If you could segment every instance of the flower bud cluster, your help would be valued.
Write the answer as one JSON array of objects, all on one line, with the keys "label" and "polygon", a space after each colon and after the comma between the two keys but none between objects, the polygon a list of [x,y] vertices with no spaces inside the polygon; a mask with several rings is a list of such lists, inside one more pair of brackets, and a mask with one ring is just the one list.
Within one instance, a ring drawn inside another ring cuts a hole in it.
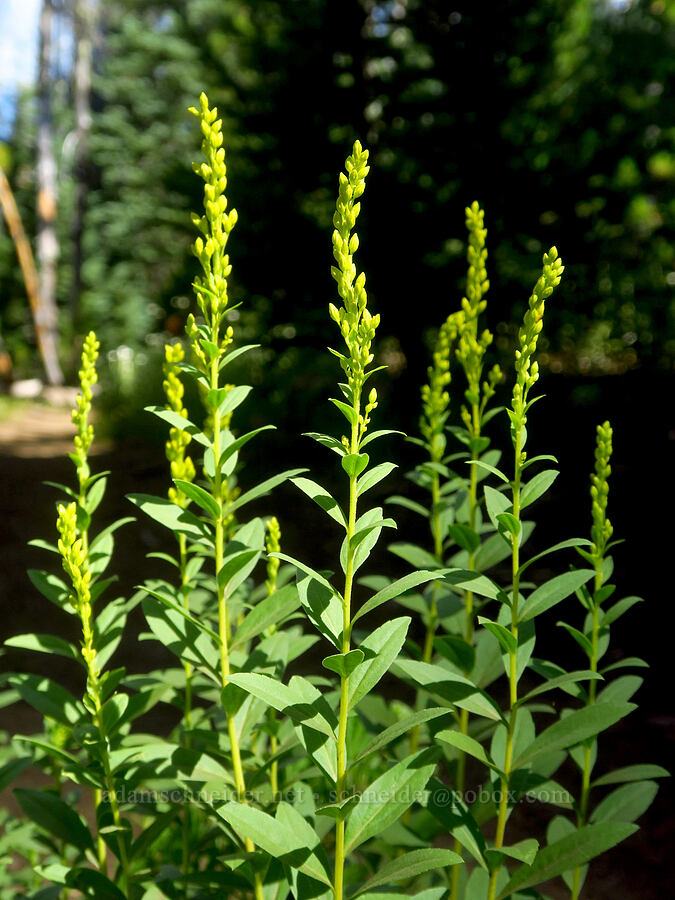
[{"label": "flower bud cluster", "polygon": [[[172,410],[187,419],[187,411],[183,405],[184,387],[179,375],[178,363],[182,362],[184,358],[184,350],[182,344],[176,343],[172,345],[165,345],[165,360],[163,366],[163,388],[167,399],[166,408]],[[166,456],[170,464],[171,478],[192,482],[195,476],[195,469],[192,460],[185,452],[191,441],[191,436],[181,428],[171,427],[169,435],[169,439],[165,445]],[[175,487],[171,487],[168,492],[170,500],[183,508],[187,503],[187,499],[184,494]]]},{"label": "flower bud cluster", "polygon": [[80,489],[89,477],[90,473],[87,456],[94,437],[94,428],[89,422],[89,416],[92,406],[93,386],[97,381],[96,363],[100,346],[93,331],[85,337],[81,358],[81,367],[78,374],[82,392],[76,396],[75,407],[72,411],[72,420],[78,430],[74,438],[74,452],[72,457],[76,467]]},{"label": "flower bud cluster", "polygon": [[449,315],[439,331],[432,358],[432,365],[427,368],[429,382],[422,386],[421,393],[423,409],[420,421],[420,431],[425,440],[436,449],[434,457],[438,462],[444,453],[444,441],[439,441],[437,436],[442,434],[449,412],[450,396],[446,388],[451,381],[450,364],[452,346],[462,328],[463,312],[459,311]]},{"label": "flower bud cluster", "polygon": [[[281,546],[280,542],[281,538],[281,532],[279,522],[275,516],[271,516],[266,523],[266,527],[267,531],[265,541],[266,550],[268,554],[280,552]],[[268,596],[275,592],[280,561],[278,557],[268,557],[267,564],[267,574],[266,585]]]},{"label": "flower bud cluster", "polygon": [[82,622],[83,633],[82,654],[89,668],[94,664],[95,652],[93,648],[93,631],[91,609],[91,575],[88,564],[87,552],[83,540],[77,536],[77,508],[74,502],[66,506],[59,504],[58,508],[57,529],[60,536],[57,544],[62,560],[63,568],[70,578],[74,592],[70,599]]},{"label": "flower bud cluster", "polygon": [[217,118],[217,108],[210,109],[206,94],[202,92],[199,101],[199,108],[191,107],[190,111],[199,119],[202,136],[202,152],[206,161],[193,164],[193,170],[204,180],[204,215],[192,214],[192,223],[203,234],[195,240],[192,250],[201,263],[204,275],[195,280],[195,288],[200,308],[208,323],[223,315],[228,305],[228,290],[227,279],[231,272],[229,257],[225,250],[228,238],[237,221],[237,212],[233,209],[228,213],[225,192],[227,184],[227,173],[223,143],[222,120]]},{"label": "flower bud cluster", "polygon": [[592,520],[591,536],[593,544],[592,555],[602,559],[605,549],[613,533],[613,527],[606,514],[609,490],[608,479],[611,472],[612,438],[613,434],[611,424],[607,421],[597,427],[597,431],[595,455],[595,469],[591,476]]},{"label": "flower bud cluster", "polygon": [[543,325],[545,302],[560,282],[564,267],[555,246],[543,256],[543,269],[542,274],[536,283],[528,304],[523,323],[519,331],[518,344],[515,355],[516,382],[514,386],[512,408],[516,420],[521,426],[525,424],[526,414],[527,394],[539,377],[538,363],[532,360]]},{"label": "flower bud cluster", "polygon": [[333,253],[337,266],[332,267],[331,271],[344,305],[339,308],[331,302],[329,309],[331,317],[338,325],[349,352],[349,358],[339,355],[340,362],[354,396],[358,395],[365,380],[366,368],[372,361],[371,345],[380,320],[379,314],[372,316],[367,308],[367,295],[365,287],[365,272],[357,275],[353,257],[359,245],[357,233],[351,234],[360,211],[359,199],[365,190],[365,179],[368,172],[368,151],[362,149],[360,142],[355,141],[352,154],[345,162],[346,173],[341,173],[339,179],[339,193],[334,216]]},{"label": "flower bud cluster", "polygon": [[[456,355],[464,371],[467,381],[466,400],[470,407],[475,408],[481,404],[481,382],[484,356],[493,339],[492,333],[487,329],[478,334],[478,320],[488,304],[484,297],[490,286],[486,270],[487,253],[486,244],[487,230],[484,226],[484,212],[476,201],[465,209],[468,238],[467,260],[468,264],[467,283],[467,296],[462,299],[462,318]],[[482,387],[482,405],[483,409],[494,392],[494,387],[501,377],[493,369]],[[475,429],[474,414],[464,405],[461,412],[464,424],[472,435]]]}]

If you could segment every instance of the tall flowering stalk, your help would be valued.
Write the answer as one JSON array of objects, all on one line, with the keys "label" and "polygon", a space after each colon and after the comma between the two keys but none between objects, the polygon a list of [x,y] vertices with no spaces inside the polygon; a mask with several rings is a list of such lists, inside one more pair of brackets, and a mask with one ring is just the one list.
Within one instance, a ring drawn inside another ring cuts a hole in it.
[{"label": "tall flowering stalk", "polygon": [[[508,654],[509,705],[501,783],[494,848],[499,849],[503,846],[509,807],[509,794],[518,703],[518,660],[519,612],[521,565],[520,561],[521,521],[521,479],[527,456],[525,449],[527,414],[532,402],[528,400],[529,392],[539,378],[539,363],[533,358],[542,329],[545,303],[560,282],[564,267],[555,247],[543,256],[543,271],[534,288],[518,336],[515,365],[516,379],[513,390],[511,408],[507,410],[511,423],[511,438],[514,450],[514,474],[511,482],[512,512],[502,512],[497,517],[501,531],[507,536],[512,548],[512,583],[509,597],[510,617],[510,640],[504,636]],[[491,900],[495,899],[500,866],[495,866],[490,877],[487,898]]]},{"label": "tall flowering stalk", "polygon": [[[228,283],[231,266],[226,248],[229,236],[237,221],[237,210],[227,211],[227,173],[221,121],[215,108],[210,108],[206,95],[201,93],[199,107],[190,110],[199,120],[202,136],[202,153],[206,160],[194,166],[195,172],[204,180],[204,214],[192,216],[193,224],[201,233],[192,247],[202,269],[202,275],[195,278],[194,287],[198,305],[204,321],[199,325],[191,313],[185,329],[191,342],[195,363],[201,374],[199,381],[206,387],[206,405],[210,420],[211,441],[204,458],[203,474],[210,488],[209,500],[202,499],[210,511],[214,529],[213,546],[218,614],[218,634],[220,641],[220,673],[224,697],[230,674],[230,656],[231,626],[228,602],[230,598],[224,564],[227,520],[229,516],[227,491],[228,479],[222,456],[225,446],[225,420],[232,409],[231,400],[234,393],[221,382],[222,364],[233,339],[233,327],[225,323],[229,304]],[[233,709],[226,706],[225,711],[235,785],[241,803],[247,804],[246,785]],[[263,895],[260,873],[255,874],[255,895],[261,900]],[[253,841],[247,836],[244,841],[248,853],[256,850]],[[185,490],[185,481],[177,480],[177,487]]]},{"label": "tall flowering stalk", "polygon": [[[88,456],[94,437],[94,427],[89,421],[92,407],[93,387],[97,381],[96,363],[100,344],[91,331],[84,340],[79,374],[81,393],[77,396],[72,418],[77,430],[74,440],[74,452],[70,455],[75,467],[78,486],[76,501],[67,505],[59,504],[56,527],[59,535],[57,547],[62,559],[62,565],[72,585],[70,604],[75,609],[82,628],[81,651],[85,663],[87,675],[85,706],[91,716],[96,732],[94,743],[103,772],[103,778],[117,836],[123,890],[129,891],[131,886],[126,843],[111,762],[111,749],[108,723],[113,721],[109,711],[117,699],[114,695],[106,702],[101,669],[95,642],[95,629],[92,592],[93,582],[89,557],[89,522],[93,504],[88,503],[88,493],[91,486],[91,475]],[[97,834],[97,852],[99,868],[105,875],[107,870],[106,847],[100,830]],[[102,800],[102,790],[95,788],[95,802],[98,809]]]}]

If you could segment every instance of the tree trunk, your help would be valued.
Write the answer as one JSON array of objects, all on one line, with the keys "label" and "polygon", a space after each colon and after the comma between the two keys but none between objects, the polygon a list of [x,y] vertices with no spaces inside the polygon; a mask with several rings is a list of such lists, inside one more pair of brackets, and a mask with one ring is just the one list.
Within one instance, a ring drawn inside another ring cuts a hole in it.
[{"label": "tree trunk", "polygon": [[47,379],[50,384],[63,384],[63,377],[58,358],[58,329],[56,299],[56,279],[59,248],[56,232],[57,198],[57,170],[53,144],[51,97],[51,76],[53,0],[43,0],[40,17],[40,40],[38,85],[40,106],[37,155],[37,236],[36,245],[40,286],[40,301],[36,316],[36,325],[43,333],[43,350]]},{"label": "tree trunk", "polygon": [[37,345],[47,372],[47,356],[45,352],[45,333],[41,324],[40,311],[41,304],[39,290],[39,280],[30,244],[26,236],[18,209],[8,179],[0,167],[0,205],[7,224],[10,235],[14,243],[22,272],[30,307],[34,319]]},{"label": "tree trunk", "polygon": [[82,241],[85,215],[87,205],[89,153],[88,141],[91,124],[91,87],[93,43],[96,15],[96,9],[91,0],[75,0],[74,9],[75,39],[76,43],[74,73],[75,135],[76,141],[74,162],[75,200],[72,232],[73,250],[73,283],[71,297],[71,312],[73,323],[77,321],[82,287]]}]

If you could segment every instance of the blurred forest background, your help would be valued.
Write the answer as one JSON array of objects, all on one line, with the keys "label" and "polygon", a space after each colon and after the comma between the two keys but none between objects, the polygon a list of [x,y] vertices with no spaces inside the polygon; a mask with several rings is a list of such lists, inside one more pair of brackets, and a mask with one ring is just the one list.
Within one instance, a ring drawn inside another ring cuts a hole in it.
[{"label": "blurred forest background", "polygon": [[[204,88],[225,118],[231,200],[241,216],[230,247],[234,266],[231,296],[244,305],[232,313],[239,340],[261,342],[256,377],[274,387],[260,400],[301,418],[323,390],[322,365],[333,380],[332,360],[316,352],[333,338],[326,307],[332,296],[330,234],[338,172],[355,136],[371,149],[373,167],[359,230],[373,308],[383,314],[379,352],[392,381],[404,373],[402,395],[415,403],[434,329],[459,302],[465,269],[464,207],[475,198],[485,207],[489,231],[490,323],[497,335],[496,352],[507,355],[544,250],[556,243],[567,266],[563,291],[548,311],[541,364],[551,372],[588,376],[620,374],[639,368],[661,373],[675,368],[675,104],[671,87],[675,64],[675,4],[670,0],[466,0],[342,0],[41,0],[35,84],[2,102],[0,159],[37,258],[46,342],[53,333],[58,361],[52,361],[52,378],[72,380],[82,334],[94,327],[102,340],[109,383],[131,402],[155,370],[164,340],[180,333],[193,302],[190,210],[200,208],[199,180],[190,171],[200,140],[187,108]],[[43,375],[26,290],[10,233],[0,230],[0,327],[4,373],[17,377]]]}]

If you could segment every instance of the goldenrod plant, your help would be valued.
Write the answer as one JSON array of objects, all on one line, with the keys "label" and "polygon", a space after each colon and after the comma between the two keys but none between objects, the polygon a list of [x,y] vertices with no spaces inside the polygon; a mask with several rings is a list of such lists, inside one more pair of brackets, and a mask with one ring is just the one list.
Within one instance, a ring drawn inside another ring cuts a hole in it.
[{"label": "goldenrod plant", "polygon": [[[81,700],[50,676],[8,674],[2,703],[27,702],[43,717],[42,734],[15,737],[0,753],[0,788],[34,766],[48,776],[47,786],[14,789],[24,819],[5,822],[0,842],[0,900],[26,895],[39,900],[166,900],[234,897],[263,900],[383,900],[402,895],[428,900],[548,900],[546,883],[562,875],[573,900],[583,897],[587,863],[631,834],[665,771],[642,763],[594,776],[603,744],[596,736],[628,715],[639,678],[609,675],[615,667],[644,665],[634,658],[603,666],[611,625],[638,600],[630,596],[612,604],[612,529],[607,513],[612,433],[607,423],[598,430],[590,539],[570,537],[535,555],[528,551],[530,509],[557,478],[552,456],[530,456],[528,432],[539,372],[536,356],[547,304],[553,301],[564,268],[554,247],[545,255],[518,337],[507,411],[494,404],[502,372],[487,362],[492,335],[480,325],[488,288],[485,216],[477,203],[466,209],[469,266],[465,298],[441,327],[423,394],[419,444],[426,457],[410,478],[431,497],[426,505],[406,495],[393,499],[429,521],[425,547],[400,541],[392,548],[411,570],[397,579],[372,571],[373,552],[383,531],[397,524],[368,500],[397,467],[377,454],[402,436],[374,424],[378,417],[376,340],[381,317],[370,310],[364,273],[357,268],[357,224],[370,166],[368,152],[356,141],[339,178],[333,237],[335,299],[327,309],[342,341],[332,352],[343,375],[334,404],[335,434],[307,433],[332,453],[342,489],[328,490],[298,467],[250,485],[241,450],[270,424],[241,435],[237,412],[252,388],[226,380],[228,365],[252,348],[238,345],[231,315],[229,241],[238,217],[229,207],[222,121],[203,93],[193,112],[202,136],[203,212],[193,217],[198,274],[185,340],[165,347],[164,405],[149,408],[168,428],[166,451],[170,480],[163,495],[133,494],[130,503],[163,528],[167,544],[148,556],[146,577],[132,597],[104,601],[115,531],[127,518],[97,533],[92,524],[106,487],[106,473],[91,474],[92,414],[98,343],[93,333],[84,342],[75,424],[75,487],[56,485],[65,497],[56,507],[57,543],[33,542],[57,557],[49,572],[31,571],[32,584],[76,623],[81,645],[48,633],[15,635],[7,646],[62,656],[81,677]],[[245,519],[246,507],[289,479],[297,492],[297,510],[310,521],[312,502],[335,530],[336,573],[309,565],[289,539],[288,507]],[[148,626],[138,640],[157,642],[176,662],[151,671],[127,672],[113,661],[128,615],[140,603]],[[536,619],[555,614],[588,658],[578,670],[534,656]],[[556,808],[547,832],[515,840],[512,819],[524,799]],[[486,431],[492,416],[509,416],[511,440],[507,473]],[[142,716],[160,702],[172,724],[159,735]],[[537,560],[554,552],[561,563],[547,581],[537,577]],[[586,613],[580,624],[566,602],[576,594]],[[562,765],[569,756],[580,774],[570,782]],[[391,612],[393,601],[420,620]]]}]

